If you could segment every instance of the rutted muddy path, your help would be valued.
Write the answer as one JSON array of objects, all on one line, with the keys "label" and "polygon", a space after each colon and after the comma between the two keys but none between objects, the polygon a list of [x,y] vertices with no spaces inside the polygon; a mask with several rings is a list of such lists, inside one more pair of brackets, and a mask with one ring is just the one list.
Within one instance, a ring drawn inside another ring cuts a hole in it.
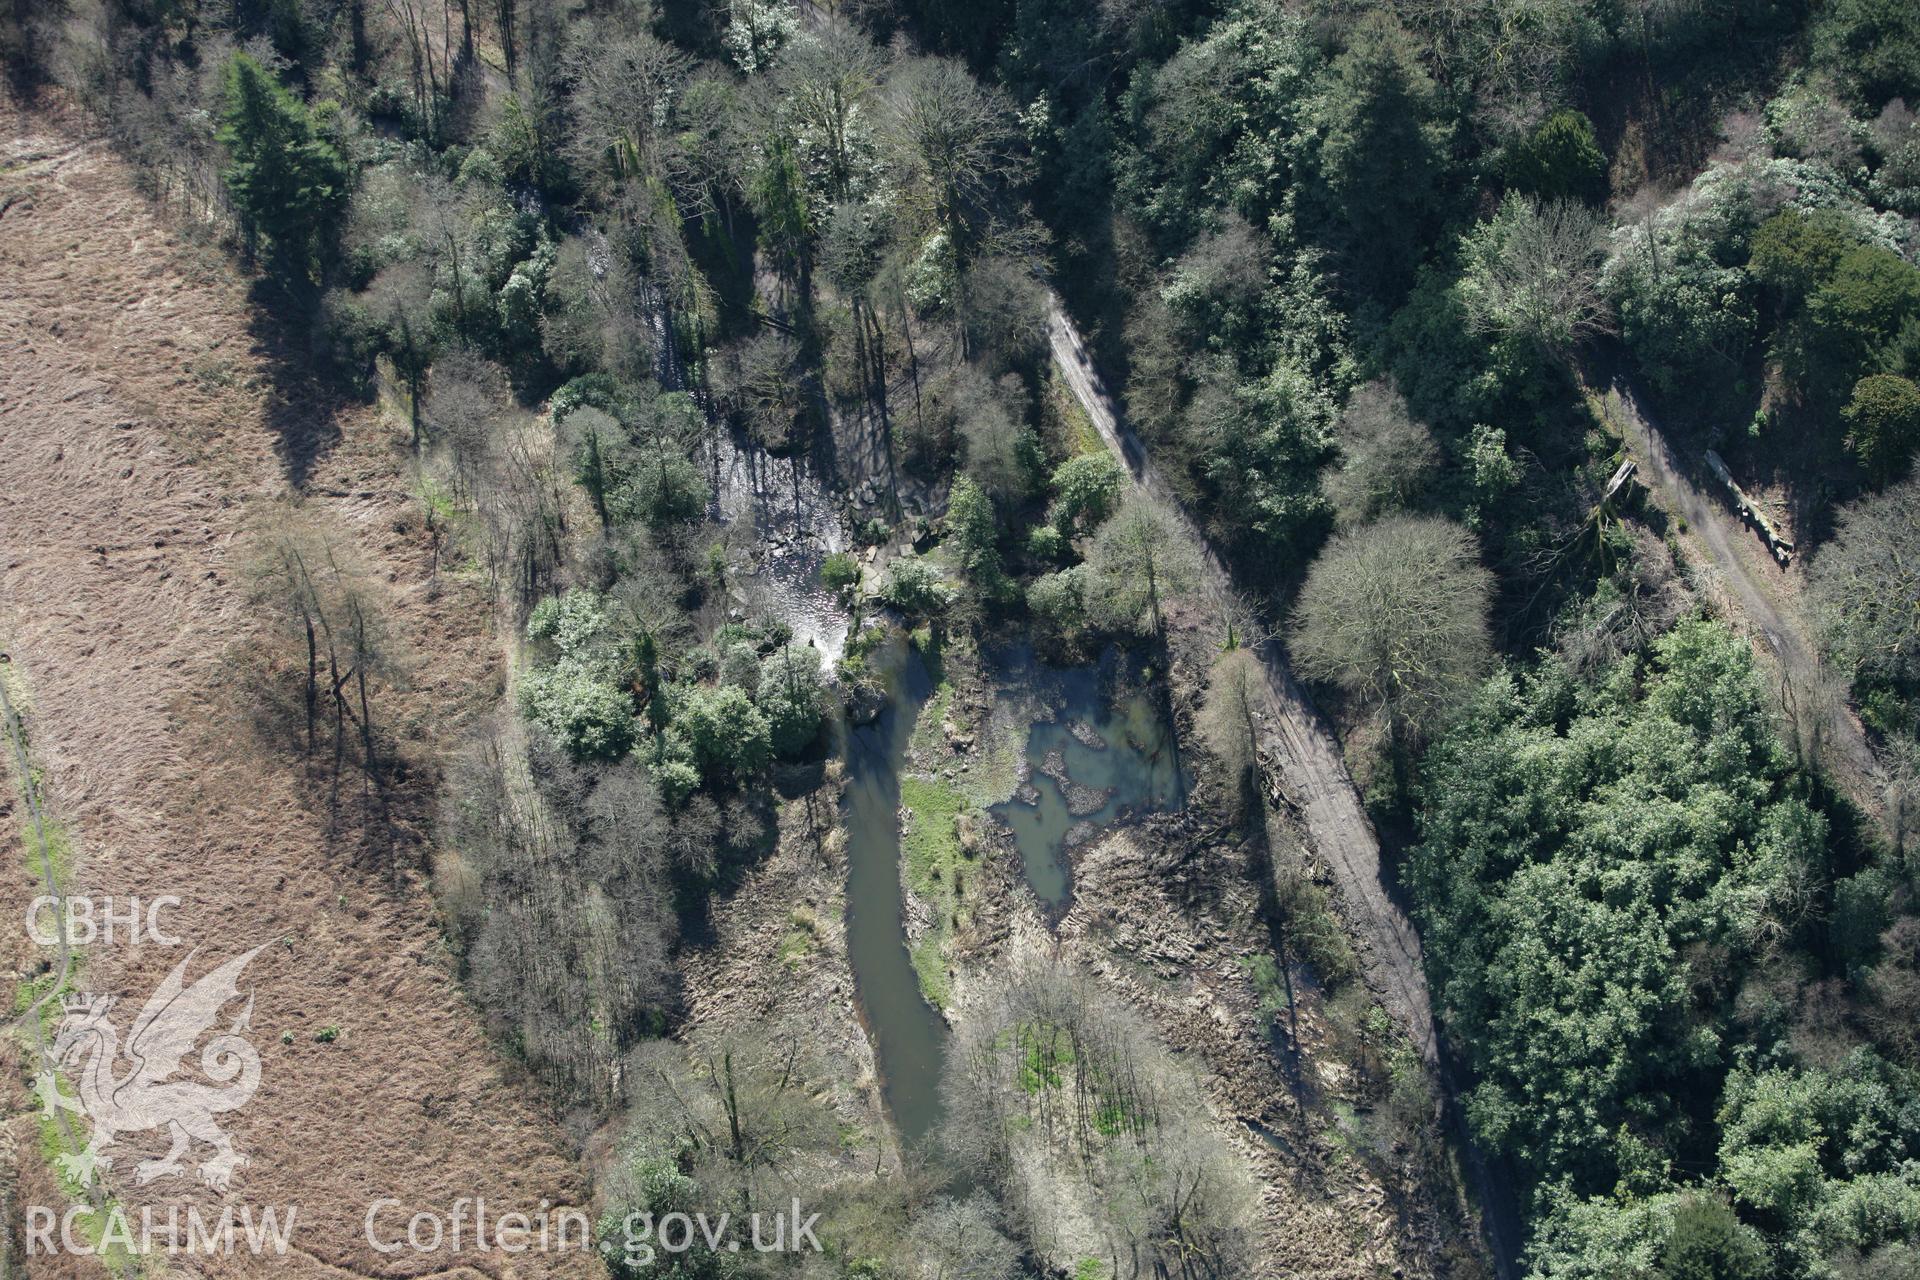
[{"label": "rutted muddy path", "polygon": [[[536,1089],[497,1058],[451,976],[418,867],[425,840],[420,805],[396,804],[381,831],[369,830],[350,783],[334,794],[295,759],[254,736],[239,656],[264,644],[244,587],[251,525],[287,500],[290,457],[313,471],[301,519],[379,583],[394,652],[409,676],[405,701],[385,708],[409,758],[430,765],[466,713],[493,696],[499,679],[482,600],[434,573],[429,545],[406,486],[402,442],[375,414],[346,407],[339,417],[276,386],[241,285],[220,256],[182,242],[155,214],[102,143],[82,139],[67,122],[6,116],[0,207],[0,624],[50,808],[74,842],[71,894],[181,898],[169,927],[201,950],[193,971],[264,944],[246,978],[254,993],[251,1038],[263,1061],[258,1094],[225,1123],[249,1158],[229,1194],[253,1205],[298,1205],[295,1247],[277,1273],[411,1275],[448,1270],[449,1257],[376,1254],[363,1237],[366,1208],[382,1196],[443,1214],[462,1195],[527,1209],[582,1203],[587,1191],[565,1137],[539,1110]],[[128,1209],[194,1205],[217,1214],[220,1198],[187,1176],[134,1185],[133,1164],[165,1150],[163,1132],[125,1133],[108,1185]],[[137,1009],[180,956],[169,947],[93,948],[85,956],[85,982]],[[514,1259],[521,1274],[599,1274],[597,1260],[575,1254]],[[203,1275],[256,1275],[262,1263],[245,1257],[195,1260]],[[30,1118],[11,1127],[23,1171],[42,1163]],[[28,889],[20,876],[8,880],[5,919],[17,922]],[[30,947],[10,926],[10,954],[24,964]],[[492,1272],[498,1258],[463,1259]]]}]

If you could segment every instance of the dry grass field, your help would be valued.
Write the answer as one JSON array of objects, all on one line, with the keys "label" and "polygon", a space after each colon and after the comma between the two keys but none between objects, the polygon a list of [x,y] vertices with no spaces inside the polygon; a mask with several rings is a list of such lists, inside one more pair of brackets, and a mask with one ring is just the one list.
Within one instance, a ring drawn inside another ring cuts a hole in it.
[{"label": "dry grass field", "polygon": [[[449,969],[421,869],[436,768],[468,713],[499,689],[500,673],[485,600],[436,568],[399,435],[371,408],[332,405],[283,373],[238,277],[222,257],[164,226],[115,157],[70,118],[0,116],[0,635],[52,814],[71,837],[70,895],[182,899],[166,926],[198,950],[190,974],[263,946],[241,982],[253,995],[249,1039],[263,1059],[257,1096],[222,1121],[251,1162],[235,1175],[226,1203],[299,1206],[293,1253],[283,1262],[178,1258],[152,1274],[368,1276],[597,1274],[587,1256],[379,1254],[363,1238],[368,1204],[392,1196],[387,1229],[418,1208],[446,1214],[458,1197],[484,1197],[495,1212],[584,1204],[589,1193],[568,1137],[543,1108],[537,1089],[485,1040]],[[257,725],[253,696],[233,674],[285,666],[247,607],[247,564],[264,526],[292,519],[354,569],[379,607],[394,671],[377,712],[396,759],[392,799],[371,805],[351,765],[339,776]],[[95,946],[86,950],[79,986],[122,996],[115,1020],[123,1029],[185,950]],[[126,1208],[196,1204],[217,1214],[223,1198],[184,1173],[136,1186],[132,1165],[166,1148],[161,1130],[122,1135],[107,1187]],[[19,972],[41,959],[18,922],[37,888],[17,806],[8,815],[3,927]],[[34,1118],[17,1110],[12,1124],[15,1209],[53,1191]],[[82,1260],[33,1258],[29,1275],[99,1273]]]}]

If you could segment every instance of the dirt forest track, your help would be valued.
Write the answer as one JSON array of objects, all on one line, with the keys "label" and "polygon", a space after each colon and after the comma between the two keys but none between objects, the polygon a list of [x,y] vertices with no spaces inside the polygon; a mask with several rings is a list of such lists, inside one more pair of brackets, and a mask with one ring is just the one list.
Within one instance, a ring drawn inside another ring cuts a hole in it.
[{"label": "dirt forest track", "polygon": [[1695,471],[1683,465],[1664,434],[1651,423],[1625,379],[1614,379],[1603,400],[1607,416],[1617,424],[1657,505],[1685,521],[1686,540],[1702,548],[1724,586],[1732,617],[1753,633],[1753,642],[1781,673],[1780,697],[1790,715],[1811,721],[1817,731],[1819,760],[1863,811],[1886,822],[1884,799],[1887,779],[1862,727],[1839,692],[1845,681],[1824,666],[1811,639],[1814,629],[1793,602],[1773,585],[1786,574],[1766,553],[1757,534],[1743,526],[1724,500],[1695,483]]},{"label": "dirt forest track", "polygon": [[[582,1204],[588,1192],[566,1138],[536,1102],[540,1094],[487,1044],[451,974],[421,879],[426,802],[399,805],[380,842],[386,860],[370,865],[366,822],[302,758],[252,728],[250,692],[234,675],[266,646],[247,603],[244,567],[255,528],[292,501],[289,460],[298,456],[305,483],[297,517],[378,585],[404,688],[384,710],[421,796],[460,724],[500,683],[484,602],[433,570],[395,432],[370,408],[333,408],[284,387],[256,337],[243,281],[219,252],[187,242],[135,190],[128,170],[70,117],[18,115],[0,106],[0,641],[51,816],[72,842],[67,894],[124,901],[178,895],[166,928],[198,949],[189,977],[265,943],[242,980],[254,996],[248,1038],[263,1059],[258,1095],[221,1121],[247,1156],[224,1202],[299,1207],[287,1258],[175,1258],[171,1274],[361,1276],[600,1274],[585,1254],[377,1253],[363,1238],[367,1206],[387,1196],[386,1234],[418,1209],[446,1215],[459,1197],[485,1197],[495,1213]],[[82,984],[120,997],[114,1020],[123,1030],[186,949],[120,945],[82,950]],[[191,1205],[216,1218],[224,1200],[185,1173],[135,1186],[133,1162],[163,1154],[165,1134],[123,1133],[108,1188],[128,1212]],[[24,906],[37,890],[11,786],[6,790],[0,934],[18,973],[42,960],[24,934]],[[32,1116],[16,1114],[7,1127],[11,1231],[22,1207],[54,1195]],[[41,1256],[26,1263],[31,1276],[104,1274],[91,1259]]]},{"label": "dirt forest track", "polygon": [[[1329,866],[1337,885],[1370,989],[1419,1050],[1444,1094],[1453,1092],[1433,1018],[1420,941],[1412,921],[1388,891],[1379,840],[1331,732],[1293,677],[1279,641],[1269,637],[1259,648],[1267,694],[1258,746],[1263,768],[1302,819],[1314,851]],[[1244,611],[1228,570],[1195,524],[1102,383],[1074,323],[1057,298],[1049,298],[1048,327],[1052,359],[1101,437],[1127,468],[1139,489],[1182,527],[1201,553],[1207,601],[1221,617],[1237,617]],[[1520,1238],[1511,1203],[1468,1133],[1457,1108],[1451,1108],[1454,1130],[1479,1191],[1483,1230],[1498,1274],[1509,1275]]]},{"label": "dirt forest track", "polygon": [[[1318,853],[1333,871],[1355,926],[1361,930],[1367,978],[1384,1004],[1431,1064],[1438,1052],[1418,935],[1408,917],[1386,892],[1379,843],[1333,737],[1294,680],[1278,645],[1270,639],[1261,649],[1268,694],[1261,754],[1273,762],[1288,799],[1298,807]],[[1180,522],[1203,555],[1206,595],[1222,617],[1239,613],[1231,577],[1104,389],[1072,321],[1055,300],[1049,312],[1049,333],[1054,360],[1103,439],[1128,468],[1143,493]]]}]

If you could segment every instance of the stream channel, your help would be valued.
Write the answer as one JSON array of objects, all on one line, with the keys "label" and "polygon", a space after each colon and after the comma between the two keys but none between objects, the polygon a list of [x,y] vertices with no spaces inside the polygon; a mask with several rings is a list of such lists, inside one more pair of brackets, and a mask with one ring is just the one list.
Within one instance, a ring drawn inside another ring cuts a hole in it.
[{"label": "stream channel", "polygon": [[[900,783],[916,721],[934,688],[920,654],[897,635],[871,658],[888,683],[889,705],[872,725],[843,728],[848,777],[845,813],[848,835],[847,927],[850,958],[890,1112],[905,1145],[923,1144],[941,1119],[940,1082],[946,1039],[945,1021],[925,1000],[908,954],[900,871]],[[1037,713],[1028,730],[1021,784],[1013,797],[990,809],[1012,831],[1027,881],[1050,920],[1057,920],[1071,902],[1070,849],[1107,827],[1147,810],[1179,808],[1188,787],[1158,703],[1146,692],[1108,699],[1098,667],[1051,671],[1018,651],[1000,666],[1008,681],[1000,696],[1017,698]]]},{"label": "stream channel", "polygon": [[[1061,670],[1038,663],[1026,645],[991,654],[997,701],[1013,701],[1029,726],[1017,790],[990,810],[1011,831],[1026,879],[1049,921],[1057,921],[1072,902],[1070,851],[1106,828],[1144,812],[1181,808],[1189,786],[1154,688],[1125,687],[1117,653],[1099,664]],[[904,1146],[924,1146],[941,1119],[940,1082],[947,1037],[945,1021],[924,999],[907,948],[900,866],[900,784],[916,722],[935,689],[920,654],[897,633],[867,659],[890,693],[884,711],[869,725],[836,722],[836,741],[848,764],[844,817],[848,834],[847,933],[849,956],[887,1105]],[[752,571],[738,578],[743,609],[788,622],[797,641],[818,647],[829,669],[844,650],[849,619],[820,579],[825,554],[846,548],[839,504],[804,461],[771,457],[737,436],[716,441],[711,460],[715,518],[738,531],[737,549],[751,549]]]}]

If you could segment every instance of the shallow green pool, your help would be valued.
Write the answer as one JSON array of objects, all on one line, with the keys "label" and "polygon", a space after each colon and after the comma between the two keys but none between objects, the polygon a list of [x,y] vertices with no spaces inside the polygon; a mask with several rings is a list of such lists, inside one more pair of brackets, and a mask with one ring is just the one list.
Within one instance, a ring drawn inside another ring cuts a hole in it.
[{"label": "shallow green pool", "polygon": [[1034,723],[1025,751],[1031,775],[1015,796],[991,809],[1013,831],[1030,888],[1051,913],[1063,912],[1072,894],[1070,849],[1117,822],[1143,812],[1177,810],[1184,805],[1190,784],[1157,692],[1152,688],[1113,692],[1113,662],[1103,666],[1061,671],[1041,667],[1030,670],[1032,683],[1054,718]]}]

